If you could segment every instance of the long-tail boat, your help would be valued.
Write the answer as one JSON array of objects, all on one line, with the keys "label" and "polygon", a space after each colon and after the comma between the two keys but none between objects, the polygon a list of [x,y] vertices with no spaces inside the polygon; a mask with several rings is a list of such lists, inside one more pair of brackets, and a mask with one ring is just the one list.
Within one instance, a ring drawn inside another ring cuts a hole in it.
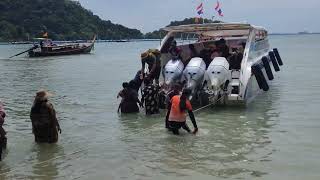
[{"label": "long-tail boat", "polygon": [[95,40],[96,40],[96,36],[95,35],[93,39],[89,42],[75,43],[71,43],[55,44],[51,39],[45,38],[36,38],[39,42],[39,44],[33,45],[35,46],[27,51],[29,55],[29,57],[40,57],[53,56],[66,55],[81,54],[90,53],[94,46]]}]

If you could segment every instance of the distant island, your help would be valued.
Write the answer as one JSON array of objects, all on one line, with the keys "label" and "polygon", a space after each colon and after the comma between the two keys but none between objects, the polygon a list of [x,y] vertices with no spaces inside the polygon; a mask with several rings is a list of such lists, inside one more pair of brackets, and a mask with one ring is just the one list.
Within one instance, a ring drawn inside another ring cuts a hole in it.
[{"label": "distant island", "polygon": [[0,0],[0,41],[26,41],[35,37],[41,37],[45,31],[47,32],[49,37],[56,40],[68,40],[91,39],[96,34],[98,34],[98,38],[103,39],[122,39],[143,38],[143,34],[138,29],[131,29],[119,24],[115,24],[108,20],[103,20],[101,19],[90,11],[82,7],[78,1],[66,0]]},{"label": "distant island", "polygon": [[306,35],[311,34],[309,35],[314,34],[320,34],[320,32],[298,32],[296,33],[270,33],[270,35]]}]

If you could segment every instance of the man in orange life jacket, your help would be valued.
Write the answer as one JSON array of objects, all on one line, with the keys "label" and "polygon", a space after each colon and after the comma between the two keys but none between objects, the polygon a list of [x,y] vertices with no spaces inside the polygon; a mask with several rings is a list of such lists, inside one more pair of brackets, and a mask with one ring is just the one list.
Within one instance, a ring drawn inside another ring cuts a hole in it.
[{"label": "man in orange life jacket", "polygon": [[190,129],[187,125],[186,120],[186,111],[188,111],[188,113],[194,127],[194,131],[192,133],[195,134],[198,132],[198,129],[196,121],[194,115],[192,111],[192,107],[190,101],[186,98],[191,94],[191,90],[189,89],[184,89],[181,96],[179,95],[173,96],[171,100],[171,105],[168,120],[169,131],[170,129],[175,135],[179,135],[179,129],[182,128],[188,132],[191,133]]},{"label": "man in orange life jacket", "polygon": [[165,103],[167,105],[166,109],[167,107],[167,112],[165,120],[165,126],[168,130],[169,129],[169,125],[168,121],[170,113],[171,107],[171,101],[172,97],[173,97],[180,94],[181,90],[181,85],[177,83],[175,84],[174,84],[169,92],[167,93]]}]

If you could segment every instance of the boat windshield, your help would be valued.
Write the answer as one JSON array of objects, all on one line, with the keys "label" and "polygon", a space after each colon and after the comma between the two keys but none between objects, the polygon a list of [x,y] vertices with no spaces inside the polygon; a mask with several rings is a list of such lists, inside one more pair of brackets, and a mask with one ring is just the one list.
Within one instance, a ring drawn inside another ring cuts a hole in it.
[{"label": "boat windshield", "polygon": [[248,62],[253,61],[257,58],[262,57],[265,53],[269,51],[269,42],[267,37],[268,35],[267,31],[256,30],[252,30],[252,34],[249,39],[250,45],[248,52]]}]

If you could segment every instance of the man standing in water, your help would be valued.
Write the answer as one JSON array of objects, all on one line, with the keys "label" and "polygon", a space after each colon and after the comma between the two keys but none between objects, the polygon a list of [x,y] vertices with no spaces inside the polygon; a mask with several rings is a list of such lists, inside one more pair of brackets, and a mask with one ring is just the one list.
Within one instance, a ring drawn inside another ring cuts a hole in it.
[{"label": "man standing in water", "polygon": [[198,128],[195,119],[194,115],[192,111],[192,107],[190,102],[188,99],[191,93],[191,89],[184,89],[181,96],[179,95],[174,96],[171,100],[171,104],[168,121],[169,128],[175,135],[179,135],[179,129],[182,128],[188,132],[191,133],[190,129],[187,125],[186,120],[186,113],[184,112],[188,111],[188,113],[194,127],[194,131],[192,133],[195,134],[198,132]]},{"label": "man standing in water", "polygon": [[171,105],[171,101],[172,97],[173,97],[180,94],[181,88],[180,84],[176,83],[172,86],[172,89],[167,93],[166,102],[165,104],[167,105],[167,112],[165,120],[165,126],[168,130],[169,129],[169,125],[168,121],[170,113]]},{"label": "man standing in water", "polygon": [[30,118],[32,123],[32,127],[33,133],[35,137],[35,141],[38,143],[56,143],[58,140],[58,131],[59,131],[61,135],[61,129],[57,119],[55,110],[53,106],[48,100],[48,98],[51,94],[44,90],[42,90],[38,92],[37,91],[36,96],[33,105],[31,109]]}]

